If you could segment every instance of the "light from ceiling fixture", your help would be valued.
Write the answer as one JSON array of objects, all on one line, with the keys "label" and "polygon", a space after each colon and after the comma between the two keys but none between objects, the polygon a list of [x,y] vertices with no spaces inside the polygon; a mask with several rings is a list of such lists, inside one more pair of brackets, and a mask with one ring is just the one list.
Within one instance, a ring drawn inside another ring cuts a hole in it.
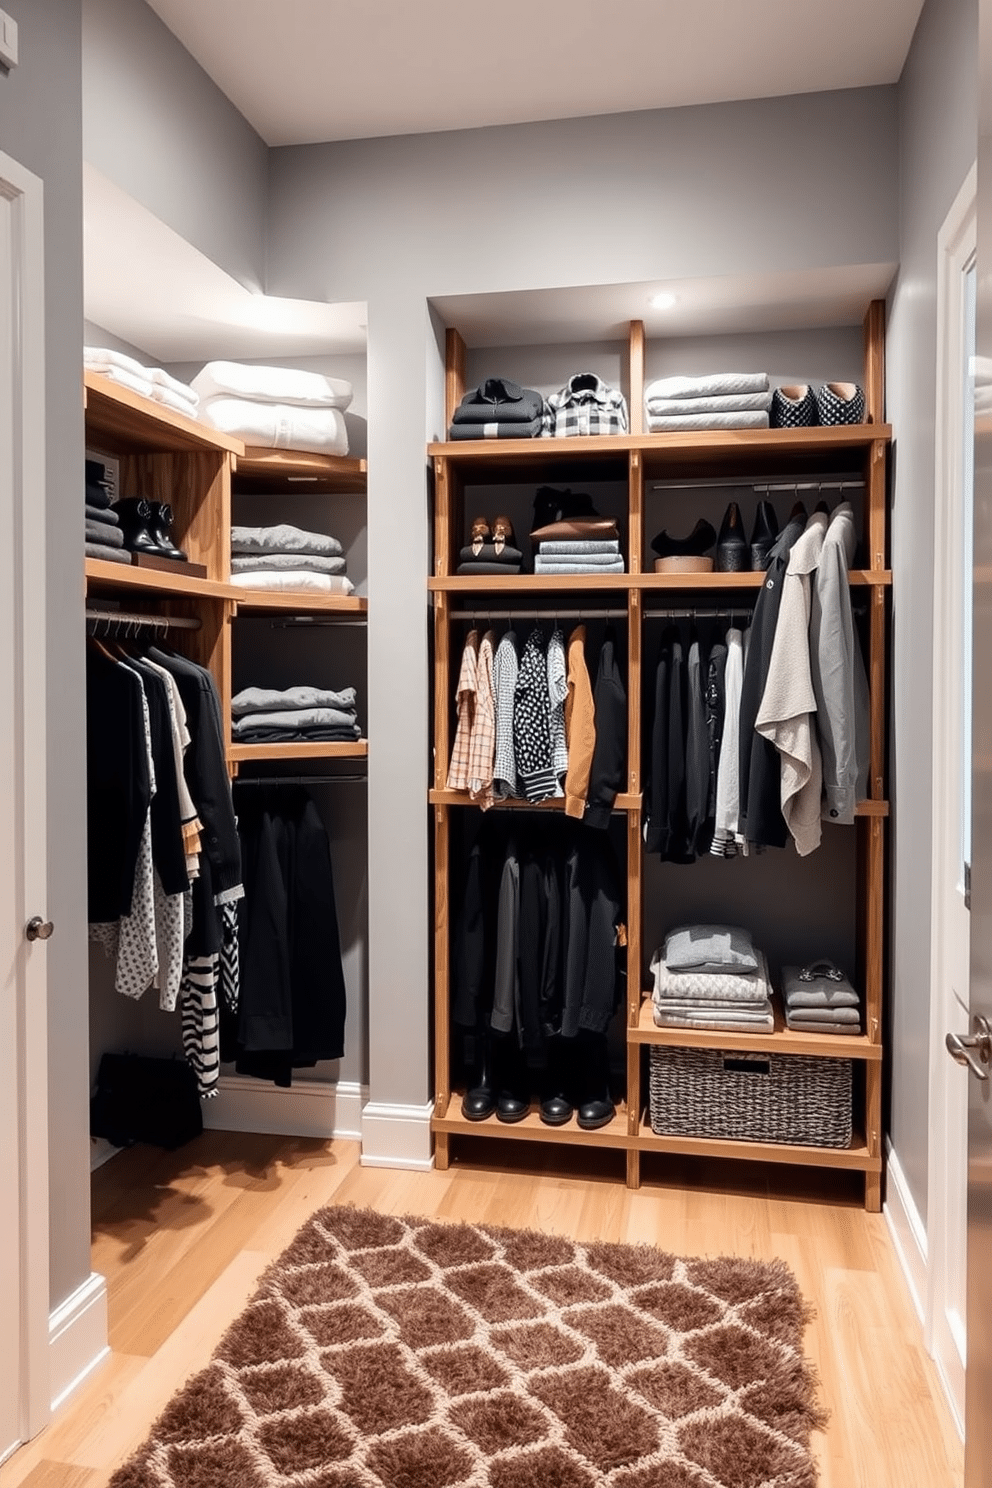
[{"label": "light from ceiling fixture", "polygon": [[675,305],[677,298],[675,294],[669,291],[662,291],[652,296],[650,300],[650,304],[653,308],[662,309],[668,309]]}]

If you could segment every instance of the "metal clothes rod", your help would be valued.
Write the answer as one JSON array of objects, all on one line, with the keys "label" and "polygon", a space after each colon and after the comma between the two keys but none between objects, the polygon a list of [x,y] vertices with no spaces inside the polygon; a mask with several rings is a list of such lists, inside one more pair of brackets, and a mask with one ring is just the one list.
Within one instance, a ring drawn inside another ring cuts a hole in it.
[{"label": "metal clothes rod", "polygon": [[111,610],[87,609],[85,613],[87,624],[92,623],[167,630],[171,628],[176,629],[197,630],[201,628],[201,622],[198,618]]},{"label": "metal clothes rod", "polygon": [[754,601],[742,605],[729,608],[725,606],[717,608],[703,606],[658,610],[653,609],[644,611],[644,620],[661,620],[711,618],[730,618],[753,613]]},{"label": "metal clothes rod", "polygon": [[287,628],[313,629],[327,627],[360,626],[364,627],[367,623],[367,616],[363,614],[354,616],[343,614],[332,616],[293,616],[270,621],[270,628],[276,629]]},{"label": "metal clothes rod", "polygon": [[233,780],[234,787],[247,786],[306,786],[345,783],[368,783],[367,774],[343,773],[338,775],[318,774],[306,775],[238,776]]},{"label": "metal clothes rod", "polygon": [[549,608],[543,609],[526,609],[480,608],[451,610],[451,619],[506,621],[517,619],[553,620],[558,619],[580,620],[593,619],[628,619],[627,608]]},{"label": "metal clothes rod", "polygon": [[732,478],[700,479],[682,482],[651,482],[651,489],[655,491],[699,490],[717,488],[750,489],[757,493],[797,493],[803,491],[850,491],[864,490],[866,484],[862,478],[838,478],[821,481],[797,480],[783,480],[773,481],[768,478],[756,482]]}]

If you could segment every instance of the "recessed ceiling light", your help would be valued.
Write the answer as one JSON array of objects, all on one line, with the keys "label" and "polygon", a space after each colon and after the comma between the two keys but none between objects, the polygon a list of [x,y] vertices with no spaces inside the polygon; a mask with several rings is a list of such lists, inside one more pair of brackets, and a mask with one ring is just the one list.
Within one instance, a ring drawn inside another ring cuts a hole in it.
[{"label": "recessed ceiling light", "polygon": [[664,309],[671,308],[676,303],[677,297],[674,293],[667,291],[662,291],[652,296],[650,300],[650,304],[653,308]]}]

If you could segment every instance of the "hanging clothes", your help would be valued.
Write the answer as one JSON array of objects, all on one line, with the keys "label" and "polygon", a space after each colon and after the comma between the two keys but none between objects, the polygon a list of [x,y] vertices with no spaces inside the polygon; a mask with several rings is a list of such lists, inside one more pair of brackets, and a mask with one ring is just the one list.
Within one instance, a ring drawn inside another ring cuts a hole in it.
[{"label": "hanging clothes", "polygon": [[868,796],[870,743],[869,690],[864,661],[853,622],[848,573],[854,561],[857,540],[851,503],[844,501],[833,512],[824,539],[812,595],[810,621],[810,657],[822,759],[824,799],[822,808],[824,820],[853,823],[855,806]]},{"label": "hanging clothes", "polygon": [[600,651],[593,695],[594,711],[593,715],[594,743],[586,805],[583,819],[584,825],[601,830],[607,828],[616,797],[625,781],[627,752],[627,699],[620,668],[617,661],[615,636],[611,626],[607,631]]},{"label": "hanging clothes", "polygon": [[555,795],[556,787],[549,713],[547,670],[542,629],[536,625],[527,640],[520,663],[514,695],[513,718],[514,745],[520,781],[528,801],[535,804]]},{"label": "hanging clothes", "polygon": [[496,734],[493,633],[487,630],[479,647],[476,679],[475,708],[469,741],[468,786],[470,796],[484,811],[490,808],[494,799],[493,783]]},{"label": "hanging clothes", "polygon": [[511,627],[503,636],[498,645],[494,659],[495,733],[494,772],[494,799],[499,800],[520,796],[514,729],[514,707],[519,664],[516,634]]},{"label": "hanging clothes", "polygon": [[569,637],[567,659],[567,693],[564,712],[568,757],[568,765],[564,786],[566,815],[581,820],[586,810],[590,778],[597,739],[594,698],[585,656],[586,630],[585,625],[577,625]]}]

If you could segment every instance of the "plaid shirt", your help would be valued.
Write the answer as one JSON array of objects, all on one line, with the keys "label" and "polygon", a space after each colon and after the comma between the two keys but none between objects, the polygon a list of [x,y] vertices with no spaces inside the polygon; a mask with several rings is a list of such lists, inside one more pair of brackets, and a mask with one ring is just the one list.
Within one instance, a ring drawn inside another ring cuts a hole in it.
[{"label": "plaid shirt", "polygon": [[457,726],[446,785],[446,789],[467,791],[469,787],[469,771],[470,741],[476,707],[478,648],[478,632],[474,629],[469,632],[462,657],[456,697],[457,715]]},{"label": "plaid shirt", "polygon": [[553,394],[546,400],[541,437],[565,437],[579,435],[613,435],[626,433],[629,427],[626,401],[619,389],[611,387],[593,373],[580,373],[572,376],[560,391]]},{"label": "plaid shirt", "polygon": [[493,631],[487,631],[479,647],[477,668],[475,713],[470,734],[468,771],[470,796],[484,810],[488,809],[494,802],[493,777],[496,735],[495,703],[493,673],[494,666]]}]

